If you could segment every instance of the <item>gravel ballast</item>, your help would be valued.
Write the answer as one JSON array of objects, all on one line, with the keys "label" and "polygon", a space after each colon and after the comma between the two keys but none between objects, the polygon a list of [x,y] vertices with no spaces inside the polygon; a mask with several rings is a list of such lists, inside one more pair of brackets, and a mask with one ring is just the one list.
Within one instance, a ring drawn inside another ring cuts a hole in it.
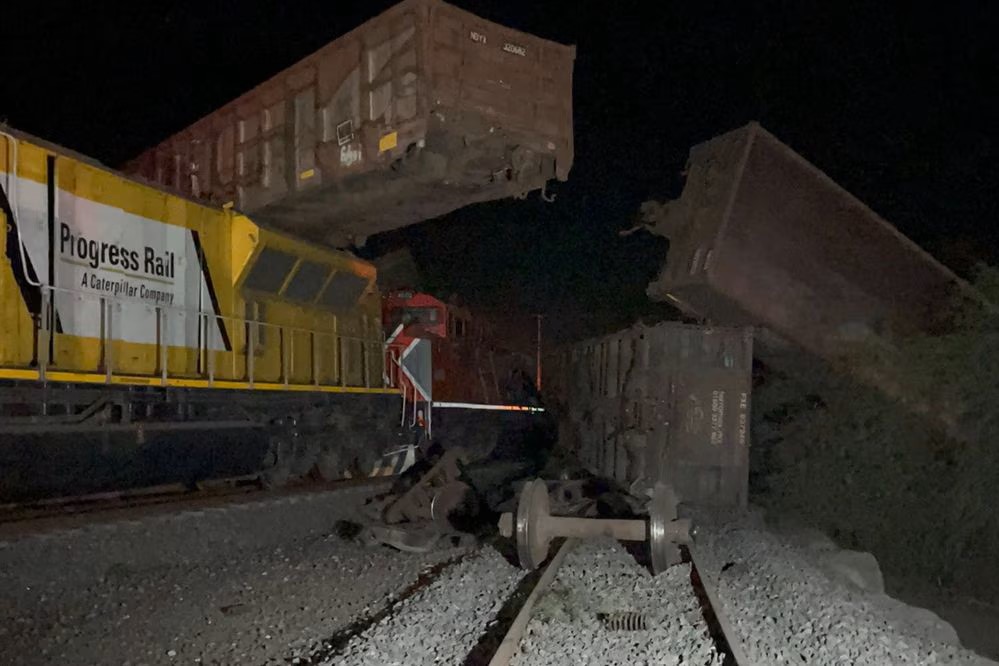
[{"label": "gravel ballast", "polygon": [[355,621],[384,607],[392,597],[415,583],[423,570],[460,555],[464,551],[442,550],[422,555],[404,554],[385,547],[366,547],[343,540],[333,533],[337,519],[355,519],[371,489],[357,488],[269,499],[204,510],[166,514],[0,541],[0,660],[5,664],[59,664],[63,666],[105,664],[284,664],[322,649],[325,641]]},{"label": "gravel ballast", "polygon": [[512,565],[490,546],[445,569],[421,591],[398,604],[391,614],[350,641],[342,653],[325,661],[323,665],[362,666],[417,666],[427,664],[462,664],[481,639],[525,573]]},{"label": "gravel ballast", "polygon": [[[568,554],[551,587],[539,600],[521,643],[520,652],[513,663],[519,666],[602,664],[662,664],[721,665],[723,658],[716,650],[690,579],[691,572],[689,564],[678,565],[655,577],[616,541],[601,539],[580,543]],[[641,613],[647,628],[643,630],[613,630],[605,626],[602,616],[622,612]]]},{"label": "gravel ballast", "polygon": [[[421,556],[347,541],[334,534],[337,521],[356,519],[371,487],[265,499],[202,510],[190,510],[0,540],[0,661],[4,664],[286,664],[403,665],[476,663],[502,633],[503,621],[496,618],[527,585],[523,572],[492,548],[438,550]],[[726,523],[701,520],[695,555],[707,581],[715,581],[723,612],[750,664],[938,664],[997,665],[960,646],[952,628],[929,612],[886,597],[876,561],[866,554],[840,550],[816,532],[774,533],[752,514]],[[683,564],[655,577],[616,541],[598,540],[580,542],[567,556],[548,591],[537,601],[515,664],[722,664],[691,581],[690,564]],[[609,629],[605,615],[635,612],[646,623],[642,630]]]},{"label": "gravel ballast", "polygon": [[959,646],[952,628],[928,611],[904,605],[879,591],[877,578],[863,569],[844,576],[843,561],[865,561],[847,551],[836,552],[829,541],[778,536],[764,527],[759,516],[750,516],[735,522],[701,528],[697,549],[699,564],[717,580],[716,587],[725,613],[752,664],[847,664],[866,665],[903,664],[962,664],[984,666],[997,664]]}]

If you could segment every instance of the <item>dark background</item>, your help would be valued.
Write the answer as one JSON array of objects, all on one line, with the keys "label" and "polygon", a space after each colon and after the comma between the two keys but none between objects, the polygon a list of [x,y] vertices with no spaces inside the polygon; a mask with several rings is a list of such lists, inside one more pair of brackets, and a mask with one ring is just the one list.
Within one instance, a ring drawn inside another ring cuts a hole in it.
[{"label": "dark background", "polygon": [[[557,186],[557,202],[511,201],[478,206],[374,240],[367,253],[407,242],[436,290],[459,293],[473,303],[578,320],[591,328],[615,326],[652,311],[643,290],[665,256],[666,242],[643,233],[621,239],[617,231],[632,225],[642,200],[677,196],[688,147],[754,118],[960,273],[977,260],[997,260],[996,148],[999,96],[998,23],[985,4],[939,3],[922,10],[903,3],[792,2],[698,2],[615,3],[548,0],[454,0],[456,4],[486,18],[578,47],[575,80],[576,162],[568,183]],[[0,30],[0,117],[16,127],[116,166],[393,4],[391,0],[358,2],[241,0],[210,2],[117,3],[21,2],[6,11]]]}]

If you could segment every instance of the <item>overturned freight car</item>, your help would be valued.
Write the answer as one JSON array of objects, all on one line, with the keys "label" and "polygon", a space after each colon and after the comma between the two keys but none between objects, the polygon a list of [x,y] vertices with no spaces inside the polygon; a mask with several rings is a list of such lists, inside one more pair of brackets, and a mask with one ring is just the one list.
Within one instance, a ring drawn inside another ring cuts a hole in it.
[{"label": "overturned freight car", "polygon": [[[689,314],[717,323],[766,327],[758,350],[763,359],[787,364],[811,357],[827,362],[908,403],[907,392],[889,362],[878,361],[859,351],[877,349],[883,358],[890,358],[896,342],[908,335],[946,331],[960,302],[981,299],[971,287],[847,191],[755,122],[696,146],[690,151],[686,184],[679,199],[668,203],[655,213],[652,231],[670,240],[666,266],[647,290],[652,299],[671,301]],[[937,406],[910,401],[915,408],[942,418],[950,425],[951,418]]]},{"label": "overturned freight car", "polygon": [[405,0],[136,158],[124,169],[196,198],[233,206],[257,220],[295,234],[334,245],[361,244],[370,235],[430,219],[472,203],[525,194],[543,188],[550,179],[566,180],[573,161],[571,98],[575,49],[501,26],[437,0]]},{"label": "overturned freight car", "polygon": [[743,508],[747,501],[749,440],[748,427],[752,380],[753,336],[751,328],[716,328],[668,322],[652,326],[640,326],[568,346],[549,358],[546,367],[546,391],[559,417],[559,446],[570,452],[594,474],[613,479],[639,492],[662,482],[673,487],[680,501],[703,507]]}]

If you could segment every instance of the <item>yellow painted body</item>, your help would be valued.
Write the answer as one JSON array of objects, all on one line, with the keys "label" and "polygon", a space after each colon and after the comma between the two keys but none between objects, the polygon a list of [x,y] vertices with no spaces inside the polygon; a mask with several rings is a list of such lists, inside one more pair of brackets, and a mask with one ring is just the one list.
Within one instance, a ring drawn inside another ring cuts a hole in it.
[{"label": "yellow painted body", "polygon": [[[198,319],[205,343],[186,345],[125,340],[116,333],[122,325],[148,325],[121,321],[120,305],[128,299],[85,290],[52,290],[46,274],[36,276],[42,287],[29,284],[17,256],[23,235],[0,208],[0,247],[7,248],[0,257],[0,379],[242,389],[392,392],[384,388],[380,304],[373,266],[345,252],[322,248],[261,228],[245,216],[228,209],[214,209],[136,181],[44,142],[7,132],[0,136],[0,184],[23,231],[32,208],[37,215],[40,197],[31,198],[32,192],[47,188],[54,226],[59,224],[60,212],[52,198],[95,203],[143,218],[147,228],[150,221],[194,231],[200,240],[204,264],[212,282],[218,317],[210,306],[177,308],[145,302],[150,330],[139,331],[150,340],[164,340],[166,327]],[[286,295],[286,288],[306,262],[322,268],[330,289],[336,276],[348,273],[366,282],[358,296],[337,307],[324,306],[318,297],[299,301]],[[263,251],[268,248],[294,258],[280,289],[261,292],[248,287],[245,281]],[[53,298],[63,299],[63,306],[101,319],[100,335],[70,335],[43,314]],[[31,292],[42,302],[33,312],[29,302]],[[222,326],[229,344],[218,343]]]}]

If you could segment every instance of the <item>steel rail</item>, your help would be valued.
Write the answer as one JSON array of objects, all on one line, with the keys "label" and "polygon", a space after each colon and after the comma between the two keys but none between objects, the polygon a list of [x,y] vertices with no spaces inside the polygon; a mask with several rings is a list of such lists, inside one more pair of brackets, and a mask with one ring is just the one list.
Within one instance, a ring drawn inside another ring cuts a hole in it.
[{"label": "steel rail", "polygon": [[531,618],[534,607],[541,596],[549,588],[565,558],[579,541],[570,538],[565,541],[554,556],[548,563],[545,570],[526,599],[490,661],[488,666],[507,666],[518,653],[521,641]]},{"label": "steel rail", "polygon": [[125,490],[54,498],[32,502],[0,504],[0,539],[27,533],[42,532],[76,525],[77,523],[110,522],[132,518],[136,514],[193,510],[239,503],[334,491],[370,485],[377,486],[391,483],[393,476],[364,477],[331,481],[314,481],[299,483],[282,488],[267,488],[253,481],[257,474],[200,482],[194,490],[178,483]]},{"label": "steel rail", "polygon": [[[551,585],[568,553],[579,543],[578,539],[569,538],[565,541],[551,560],[547,563],[546,568],[529,594],[489,662],[489,666],[509,666],[520,651],[520,645],[530,621],[536,603]],[[706,568],[699,566],[694,547],[688,546],[692,569],[696,574],[725,643],[719,648],[727,650],[725,663],[737,666],[754,666],[747,656],[738,640],[738,636],[733,625],[729,622],[717,592],[717,582],[715,577],[708,573]]]},{"label": "steel rail", "polygon": [[691,561],[691,565],[696,572],[715,618],[729,650],[729,655],[736,666],[754,666],[753,662],[749,660],[739,641],[735,628],[729,621],[717,592],[717,578],[708,572],[706,568],[699,566],[695,547],[690,543],[687,548]]}]

